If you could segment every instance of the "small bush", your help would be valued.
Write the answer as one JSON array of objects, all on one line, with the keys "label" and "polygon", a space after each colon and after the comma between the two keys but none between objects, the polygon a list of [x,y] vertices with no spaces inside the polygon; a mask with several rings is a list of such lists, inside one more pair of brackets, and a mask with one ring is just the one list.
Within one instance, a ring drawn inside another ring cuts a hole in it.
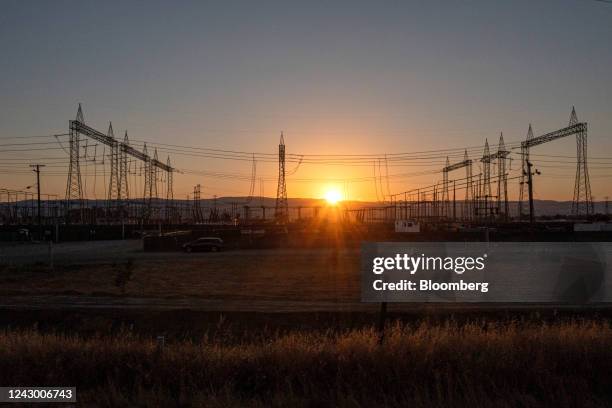
[{"label": "small bush", "polygon": [[125,263],[121,265],[113,264],[113,269],[116,271],[115,280],[114,282],[116,287],[120,289],[122,294],[125,294],[126,285],[128,284],[132,277],[134,268],[134,263],[133,259],[128,259]]}]

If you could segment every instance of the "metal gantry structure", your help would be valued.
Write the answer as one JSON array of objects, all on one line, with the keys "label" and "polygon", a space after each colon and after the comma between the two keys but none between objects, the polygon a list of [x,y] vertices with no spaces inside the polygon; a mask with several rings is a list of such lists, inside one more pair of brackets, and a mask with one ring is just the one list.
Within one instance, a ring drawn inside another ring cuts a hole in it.
[{"label": "metal gantry structure", "polygon": [[[488,141],[486,139],[483,155],[480,161],[483,165],[483,181],[478,199],[478,207],[476,212],[479,217],[491,218],[499,217],[507,220],[509,216],[509,210],[507,190],[507,182],[506,161],[511,152],[506,150],[502,132],[501,134],[498,145],[498,149],[495,153],[490,153]],[[497,191],[495,196],[492,195],[491,178],[491,165],[497,161]]]},{"label": "metal gantry structure", "polygon": [[194,186],[193,197],[193,219],[195,223],[202,223],[204,220],[203,212],[201,206],[201,185],[199,184]]},{"label": "metal gantry structure", "polygon": [[576,135],[576,166],[577,164],[574,188],[574,192],[572,204],[572,215],[577,216],[588,216],[594,214],[593,200],[591,192],[589,176],[587,164],[587,123],[578,121],[574,106],[571,112],[568,126],[563,128],[537,137],[533,137],[533,132],[530,124],[526,140],[521,143],[522,172],[521,187],[519,201],[519,218],[523,217],[524,190],[527,183],[525,179],[529,174],[530,163],[529,156],[530,151],[533,147],[572,135]]},{"label": "metal gantry structure", "polygon": [[[450,210],[449,189],[449,174],[450,172],[464,168],[466,169],[465,186],[464,205],[462,211],[462,218],[467,219],[471,219],[474,212],[473,203],[474,199],[472,167],[473,161],[468,157],[467,148],[464,154],[464,159],[461,161],[456,163],[450,164],[448,156],[446,160],[446,166],[442,169],[443,177],[443,191],[442,195],[444,200],[443,211],[443,217],[447,218],[451,218]],[[455,199],[453,199],[452,218],[456,218],[456,214]],[[455,192],[456,185],[453,181],[453,197],[455,198],[456,190]]]},{"label": "metal gantry structure", "polygon": [[481,157],[482,169],[482,181],[478,186],[478,191],[475,209],[476,216],[479,218],[489,218],[493,212],[490,203],[492,197],[491,190],[491,156],[488,141],[488,139],[485,139],[485,144],[482,159]]},{"label": "metal gantry structure", "polygon": [[84,123],[84,118],[81,106],[79,103],[77,114],[75,120],[70,121],[69,126],[69,163],[66,192],[66,206],[67,222],[71,219],[81,223],[84,219],[84,213],[83,191],[80,166],[80,148],[79,123]]},{"label": "metal gantry structure", "polygon": [[525,198],[527,195],[527,191],[528,185],[527,180],[528,172],[527,163],[529,163],[529,149],[527,146],[534,138],[532,126],[530,123],[529,125],[525,142],[521,142],[521,172],[519,186],[518,213],[519,220],[524,218],[524,208]]},{"label": "metal gantry structure", "polygon": [[106,218],[120,221],[126,213],[126,207],[130,199],[128,181],[128,155],[144,163],[145,173],[145,179],[143,196],[144,202],[140,217],[144,223],[151,218],[153,200],[158,198],[157,193],[158,171],[166,171],[168,183],[167,191],[172,191],[171,185],[173,178],[170,174],[177,171],[168,164],[159,162],[156,149],[153,158],[149,156],[145,145],[142,152],[131,146],[126,131],[123,143],[115,138],[112,124],[109,124],[107,135],[85,124],[82,108],[79,103],[76,119],[69,122],[69,167],[65,201],[66,205],[67,222],[80,223],[85,221],[84,212],[85,208],[80,166],[80,144],[81,136],[95,140],[110,148],[110,173]]},{"label": "metal gantry structure", "polygon": [[[124,135],[124,139],[123,143],[120,147],[119,162],[119,181],[118,194],[117,198],[121,207],[124,216],[125,215],[127,206],[129,206],[129,193],[128,174],[129,170],[128,163],[128,152],[125,146],[129,146],[129,139],[127,129]],[[170,171],[169,174],[173,174]]]},{"label": "metal gantry structure", "polygon": [[[564,128],[535,137],[530,123],[526,139],[520,143],[521,155],[521,174],[509,179],[509,165],[511,150],[507,149],[502,132],[496,151],[492,152],[488,140],[485,140],[483,154],[477,162],[481,164],[481,172],[475,176],[472,172],[474,161],[470,159],[466,148],[463,160],[452,164],[447,156],[445,165],[442,169],[442,193],[439,195],[439,183],[428,186],[390,195],[392,205],[383,207],[369,207],[356,212],[357,218],[381,221],[389,220],[388,214],[393,214],[390,219],[397,219],[396,213],[401,217],[437,221],[475,221],[480,222],[507,221],[511,220],[510,213],[508,191],[508,180],[519,180],[518,211],[518,220],[524,219],[525,196],[529,195],[530,220],[534,220],[533,199],[533,175],[541,174],[538,170],[532,171],[533,165],[530,161],[530,150],[536,146],[572,135],[576,135],[576,172],[571,213],[575,218],[588,217],[594,214],[594,206],[591,192],[587,161],[587,123],[579,122],[574,108],[572,108],[569,124]],[[462,168],[466,168],[466,178],[451,181],[448,174]],[[457,187],[465,190],[461,214],[457,214]],[[452,201],[450,197],[452,185]]]},{"label": "metal gantry structure", "polygon": [[[144,145],[142,151],[132,147],[126,130],[122,141],[115,137],[113,126],[110,122],[107,131],[101,132],[86,124],[80,104],[75,119],[69,122],[69,163],[65,197],[66,221],[73,223],[88,223],[101,215],[105,223],[132,222],[142,223],[194,218],[195,222],[216,222],[229,217],[235,223],[240,219],[239,204],[244,212],[243,222],[260,219],[266,222],[266,206],[260,202],[261,216],[248,205],[255,195],[257,158],[252,153],[251,178],[248,196],[245,202],[230,202],[231,212],[216,208],[216,200],[210,210],[210,215],[206,218],[200,203],[200,188],[195,189],[193,205],[187,202],[185,207],[174,201],[173,181],[176,170],[171,164],[170,157],[163,163],[159,161],[157,148]],[[383,217],[375,216],[373,208],[363,212],[361,218],[391,220],[399,216],[441,221],[489,222],[510,220],[508,180],[520,179],[517,207],[519,219],[524,219],[524,206],[529,186],[533,192],[530,156],[531,148],[572,135],[576,136],[576,170],[571,213],[577,217],[594,215],[594,208],[587,163],[587,123],[579,121],[573,107],[568,126],[536,137],[530,124],[525,140],[520,142],[521,172],[510,179],[508,166],[512,149],[519,148],[517,143],[507,150],[502,133],[496,150],[486,139],[481,156],[471,160],[466,148],[462,160],[453,164],[447,155],[445,165],[441,170],[443,179],[430,186],[395,194],[386,194],[392,199],[381,210]],[[110,164],[110,176],[107,180],[104,206],[91,206],[91,200],[86,205],[81,170],[82,160],[87,158],[88,139],[106,146],[104,156]],[[278,176],[274,216],[267,219],[283,225],[291,219],[287,193],[286,150],[284,135],[281,131],[278,147]],[[143,188],[128,185],[131,162],[140,162],[144,184]],[[465,168],[465,177],[451,180],[450,173]],[[480,174],[473,175],[473,165],[479,164]],[[530,208],[533,208],[533,194],[530,194]],[[379,163],[380,184],[382,187],[382,174]],[[297,219],[301,218],[299,207]]]},{"label": "metal gantry structure", "polygon": [[497,159],[498,165],[497,196],[497,204],[498,212],[506,221],[510,217],[507,185],[508,177],[506,162],[507,162],[510,151],[506,150],[503,135],[501,132],[498,147],[495,159]]}]

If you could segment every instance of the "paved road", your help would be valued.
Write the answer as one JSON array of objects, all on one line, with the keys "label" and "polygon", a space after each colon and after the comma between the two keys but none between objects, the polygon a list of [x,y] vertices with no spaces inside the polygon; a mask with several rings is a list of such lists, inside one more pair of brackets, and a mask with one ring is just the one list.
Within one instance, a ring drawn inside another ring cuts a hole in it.
[{"label": "paved road", "polygon": [[[0,300],[0,310],[74,310],[89,309],[93,310],[110,309],[143,310],[183,310],[225,312],[259,312],[276,313],[299,312],[379,312],[380,303],[339,302],[321,301],[310,302],[306,301],[268,300],[237,300],[178,298],[169,299],[165,298],[153,298],[123,297],[42,295],[44,296],[3,296]],[[396,303],[389,305],[389,311],[393,312],[444,311],[452,312],[458,311],[531,310],[577,310],[606,311],[612,309],[612,305],[584,305],[580,306],[566,305],[541,304],[537,305],[525,304],[425,304],[418,305]]]},{"label": "paved road", "polygon": [[235,312],[244,311],[267,312],[288,312],[353,311],[375,311],[379,307],[375,304],[345,303],[322,301],[310,302],[306,301],[244,300],[236,300],[180,298],[167,299],[161,298],[117,297],[91,296],[78,296],[45,295],[41,296],[3,296],[0,300],[0,309],[19,309],[23,310],[42,309],[129,309],[166,310],[187,309],[201,311],[220,311]]}]

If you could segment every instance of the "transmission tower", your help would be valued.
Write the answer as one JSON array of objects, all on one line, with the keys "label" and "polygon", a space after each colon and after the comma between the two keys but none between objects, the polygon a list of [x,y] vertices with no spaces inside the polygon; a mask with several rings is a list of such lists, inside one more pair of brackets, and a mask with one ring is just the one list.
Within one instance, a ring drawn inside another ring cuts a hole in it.
[{"label": "transmission tower", "polygon": [[511,153],[506,150],[503,135],[501,132],[500,136],[497,155],[498,165],[497,201],[497,206],[498,212],[503,213],[504,218],[508,219],[509,209],[507,187],[507,181],[506,164],[507,156]]},{"label": "transmission tower", "polygon": [[154,153],[153,160],[150,167],[151,175],[150,174],[151,192],[151,196],[149,206],[150,210],[153,215],[157,217],[160,214],[157,214],[158,206],[158,167],[152,164],[159,162],[157,148],[155,148]]},{"label": "transmission tower", "polygon": [[[572,135],[576,135],[577,153],[577,164],[574,194],[572,205],[572,214],[576,216],[583,215],[587,216],[593,214],[593,199],[591,193],[587,164],[587,123],[583,122],[579,122],[574,108],[572,108],[569,125],[563,128],[534,138],[530,128],[527,139],[521,143],[521,149],[523,161],[523,174],[521,178],[521,184],[520,205],[524,200],[524,188],[527,183],[531,189],[531,184],[525,182],[525,177],[529,175],[529,149],[533,147]],[[522,204],[519,208],[522,216]],[[533,218],[533,210],[529,216]]]},{"label": "transmission tower", "polygon": [[[173,170],[167,172],[166,199],[166,217],[168,221],[172,221],[174,217],[173,186]],[[171,168],[170,156],[167,156],[167,167]]]},{"label": "transmission tower", "polygon": [[208,221],[211,222],[215,222],[219,221],[219,210],[217,207],[217,197],[215,194],[213,197],[213,207],[210,209],[209,214]]},{"label": "transmission tower", "polygon": [[251,179],[249,194],[246,203],[250,203],[252,200],[254,196],[255,192],[257,179],[256,178],[256,165],[257,163],[255,159],[255,155],[253,154],[252,160]]},{"label": "transmission tower", "polygon": [[443,180],[442,203],[442,217],[448,217],[449,201],[449,188],[448,169],[450,165],[449,157],[447,155],[445,168],[443,170]]},{"label": "transmission tower", "polygon": [[[465,186],[466,186],[464,202],[463,217],[465,219],[470,219],[474,209],[473,204],[474,193],[472,179],[472,161],[468,157],[467,150],[466,148],[463,161],[453,164],[449,164],[448,158],[445,166],[442,171],[443,173],[444,183],[447,187],[446,190],[448,190],[448,173],[452,171],[464,168],[466,169],[466,181]],[[417,192],[417,198],[420,202],[424,201],[424,196]],[[417,206],[417,211],[421,217],[420,203]],[[448,197],[448,192],[442,193]]]},{"label": "transmission tower", "polygon": [[519,220],[523,219],[524,214],[523,210],[523,206],[525,198],[527,191],[527,176],[528,174],[527,163],[529,160],[529,142],[534,139],[533,132],[531,124],[529,124],[528,132],[527,133],[526,142],[521,144],[521,159],[522,165],[519,188],[519,193],[518,212]]},{"label": "transmission tower", "polygon": [[194,200],[193,205],[193,215],[194,221],[195,223],[199,223],[203,221],[203,216],[201,206],[201,187],[199,183],[198,185],[194,186],[193,199]]},{"label": "transmission tower", "polygon": [[83,211],[84,207],[79,158],[80,154],[79,147],[79,140],[78,123],[84,123],[84,119],[81,104],[79,104],[75,121],[70,121],[69,126],[69,157],[70,155],[66,192],[66,207],[67,215],[71,213],[72,206],[76,204],[77,216],[71,218],[75,221],[80,222],[83,220]]},{"label": "transmission tower", "polygon": [[485,144],[483,155],[481,161],[483,164],[483,182],[480,189],[478,201],[478,214],[487,217],[489,217],[490,213],[491,184],[491,158],[489,146],[487,138]]},{"label": "transmission tower", "polygon": [[[587,127],[585,123],[583,128],[576,134],[577,152],[577,165],[573,200],[572,207],[572,214],[576,216],[583,215],[588,216],[594,214],[593,202],[590,185],[587,163]],[[574,106],[570,115],[569,126],[577,125],[578,120]]]},{"label": "transmission tower", "polygon": [[[167,165],[158,161],[156,152],[155,158],[148,157],[147,151],[141,152],[130,146],[126,132],[124,142],[115,139],[111,124],[107,133],[101,132],[83,123],[83,115],[81,105],[79,105],[76,120],[70,121],[70,161],[66,193],[66,201],[67,213],[73,218],[83,222],[83,212],[84,208],[79,161],[79,141],[80,135],[90,138],[110,148],[111,174],[108,196],[104,198],[108,201],[108,206],[112,206],[114,201],[119,204],[129,199],[128,182],[128,164],[127,155],[131,156],[144,163],[145,175],[143,217],[149,217],[152,198],[157,196],[157,169],[168,172],[175,170]],[[80,209],[77,216],[71,208],[76,203]]]},{"label": "transmission tower", "polygon": [[107,202],[107,207],[109,214],[113,208],[113,202],[117,203],[120,198],[119,187],[119,145],[115,139],[112,123],[109,123],[107,134],[108,137],[111,141],[109,157],[110,161],[110,175]]},{"label": "transmission tower", "polygon": [[466,164],[466,180],[465,203],[466,213],[467,219],[471,219],[474,213],[474,198],[475,196],[473,186],[472,161],[468,157],[467,150],[466,148],[464,155],[464,161]]},{"label": "transmission tower", "polygon": [[286,184],[285,173],[285,146],[283,133],[281,132],[278,154],[278,164],[279,168],[278,179],[277,193],[275,209],[275,217],[278,222],[284,222],[288,221],[288,204]]},{"label": "transmission tower", "polygon": [[124,140],[123,144],[119,146],[119,177],[118,198],[122,217],[129,215],[129,211],[127,211],[127,207],[129,207],[128,166],[128,158],[127,147],[129,144],[129,140],[127,131],[125,131]]},{"label": "transmission tower", "polygon": [[151,180],[152,172],[152,166],[151,159],[148,155],[147,147],[145,142],[143,149],[143,154],[145,155],[144,166],[144,188],[143,197],[144,203],[143,214],[143,218],[148,219],[150,216],[151,206],[151,202],[153,194],[152,179]]}]

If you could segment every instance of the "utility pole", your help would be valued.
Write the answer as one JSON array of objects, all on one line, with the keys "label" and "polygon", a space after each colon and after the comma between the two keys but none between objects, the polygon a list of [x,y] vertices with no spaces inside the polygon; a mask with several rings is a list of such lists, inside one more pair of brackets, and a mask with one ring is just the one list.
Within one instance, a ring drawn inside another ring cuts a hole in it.
[{"label": "utility pole", "polygon": [[29,166],[35,170],[32,170],[36,173],[37,181],[36,180],[37,188],[37,221],[39,229],[39,239],[42,239],[42,233],[41,210],[41,200],[40,177],[40,168],[46,166],[39,164],[34,164]]},{"label": "utility pole", "polygon": [[456,221],[456,195],[455,180],[453,180],[453,221]]},{"label": "utility pole", "polygon": [[[526,161],[527,169],[527,175],[528,179],[527,183],[528,185],[529,207],[529,214],[530,224],[534,225],[535,219],[534,211],[533,192],[533,174],[531,169],[533,165],[530,161]],[[540,173],[536,168],[535,174],[539,175]]]},{"label": "utility pole", "polygon": [[531,167],[531,163],[528,163],[528,189],[529,201],[530,219],[530,223],[533,224],[534,222],[534,213],[533,194],[533,188],[532,184],[533,184],[532,178]]}]

